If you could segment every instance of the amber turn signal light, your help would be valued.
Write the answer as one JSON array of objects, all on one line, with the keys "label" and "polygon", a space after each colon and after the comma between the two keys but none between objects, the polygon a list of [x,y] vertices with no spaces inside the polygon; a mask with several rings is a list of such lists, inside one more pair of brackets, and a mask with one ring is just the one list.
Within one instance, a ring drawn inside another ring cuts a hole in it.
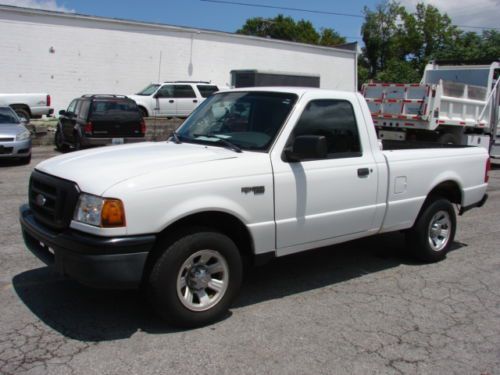
[{"label": "amber turn signal light", "polygon": [[102,209],[101,214],[101,227],[122,227],[126,225],[125,214],[123,204],[120,200],[116,199],[105,199]]}]

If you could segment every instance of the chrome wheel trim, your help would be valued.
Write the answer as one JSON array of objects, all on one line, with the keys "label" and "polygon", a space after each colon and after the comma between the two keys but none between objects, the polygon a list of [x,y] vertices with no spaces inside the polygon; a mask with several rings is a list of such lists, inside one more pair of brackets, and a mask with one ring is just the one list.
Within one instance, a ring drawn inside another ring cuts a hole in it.
[{"label": "chrome wheel trim", "polygon": [[229,279],[229,268],[226,260],[218,251],[205,249],[198,251],[193,254],[182,264],[177,277],[177,284],[176,288],[178,297],[183,306],[192,311],[199,312],[209,310],[219,303],[225,294],[227,290]]},{"label": "chrome wheel trim", "polygon": [[452,225],[450,215],[447,211],[441,210],[435,213],[430,221],[428,229],[428,242],[432,250],[436,251],[440,251],[444,249],[447,245],[449,241],[451,235]]}]

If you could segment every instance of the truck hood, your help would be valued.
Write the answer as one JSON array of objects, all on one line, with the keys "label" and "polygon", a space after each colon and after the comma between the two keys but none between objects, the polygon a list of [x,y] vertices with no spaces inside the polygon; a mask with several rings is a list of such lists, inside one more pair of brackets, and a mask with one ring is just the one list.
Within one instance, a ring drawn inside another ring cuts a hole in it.
[{"label": "truck hood", "polygon": [[[138,176],[197,163],[204,163],[217,160],[236,158],[236,154],[232,151],[224,148],[185,143],[177,144],[170,142],[145,142],[136,144],[104,147],[100,148],[75,152],[55,157],[42,162],[35,167],[39,171],[77,183],[81,190],[92,194],[101,195],[109,188],[119,183]],[[175,175],[171,183],[175,183]]]}]

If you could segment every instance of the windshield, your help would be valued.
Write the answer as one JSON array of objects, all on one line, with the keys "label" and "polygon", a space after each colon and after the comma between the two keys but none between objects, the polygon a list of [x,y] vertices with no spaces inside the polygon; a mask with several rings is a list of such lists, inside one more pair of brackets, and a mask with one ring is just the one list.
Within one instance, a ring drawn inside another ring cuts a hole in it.
[{"label": "windshield", "polygon": [[178,130],[177,134],[181,142],[187,142],[220,145],[226,147],[229,142],[241,149],[267,151],[289,114],[297,99],[296,94],[267,92],[227,92],[213,95],[200,105]]},{"label": "windshield", "polygon": [[151,95],[156,92],[156,90],[161,86],[158,84],[151,84],[136,94],[137,95],[147,96]]},{"label": "windshield", "polygon": [[20,123],[19,119],[15,113],[11,108],[0,108],[0,125],[3,124],[18,124]]},{"label": "windshield", "polygon": [[97,100],[92,103],[91,114],[91,118],[103,117],[107,117],[111,118],[118,117],[138,117],[140,112],[135,102],[131,100]]}]

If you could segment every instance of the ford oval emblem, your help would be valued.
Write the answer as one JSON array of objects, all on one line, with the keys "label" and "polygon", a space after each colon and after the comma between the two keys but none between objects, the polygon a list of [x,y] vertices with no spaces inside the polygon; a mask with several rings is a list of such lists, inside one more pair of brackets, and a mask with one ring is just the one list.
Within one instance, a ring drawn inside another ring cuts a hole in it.
[{"label": "ford oval emblem", "polygon": [[38,194],[35,199],[35,203],[39,206],[44,206],[47,200],[46,197],[41,194]]}]

